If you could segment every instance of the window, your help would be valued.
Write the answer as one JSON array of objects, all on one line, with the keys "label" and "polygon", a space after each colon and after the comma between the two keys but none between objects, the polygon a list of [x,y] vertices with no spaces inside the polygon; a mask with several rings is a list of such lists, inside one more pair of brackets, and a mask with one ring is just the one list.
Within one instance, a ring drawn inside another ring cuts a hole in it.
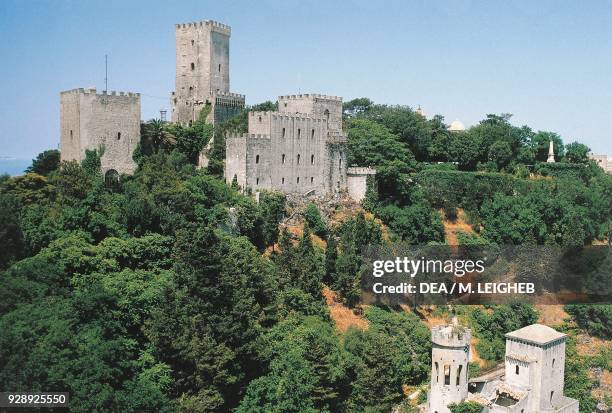
[{"label": "window", "polygon": [[285,154],[282,154],[282,164],[285,164],[286,157]]},{"label": "window", "polygon": [[194,40],[191,40],[191,45],[194,46],[194,42],[195,44]]},{"label": "window", "polygon": [[450,385],[450,365],[444,365],[444,385]]},{"label": "window", "polygon": [[117,140],[120,140],[121,138],[121,132],[117,132]]},{"label": "window", "polygon": [[339,159],[339,170],[343,169],[342,168],[342,159]]},{"label": "window", "polygon": [[300,138],[301,134],[301,129],[298,128],[297,133],[298,140]]},{"label": "window", "polygon": [[460,381],[462,368],[464,366],[460,365],[459,366],[457,370],[456,379],[456,385],[458,386],[460,385]]},{"label": "window", "polygon": [[300,162],[300,157],[301,159],[300,154],[298,154],[297,157],[297,163],[299,166]]},{"label": "window", "polygon": [[195,70],[195,64],[192,62],[190,65],[192,71]]},{"label": "window", "polygon": [[553,369],[555,364],[555,360],[553,357],[552,363],[552,367]]},{"label": "window", "polygon": [[218,71],[220,74],[221,70],[221,64],[219,64],[218,67]]},{"label": "window", "polygon": [[285,132],[286,132],[285,128],[282,128],[282,138],[285,138]]},{"label": "window", "polygon": [[519,375],[519,365],[516,365],[515,368],[515,374],[518,375]]},{"label": "window", "polygon": [[287,103],[285,101],[284,105],[285,109],[287,107]]},{"label": "window", "polygon": [[552,404],[552,399],[554,395],[554,391],[551,391],[550,394],[550,401]]},{"label": "window", "polygon": [[311,165],[314,165],[314,154],[312,154],[311,157]]},{"label": "window", "polygon": [[327,108],[324,112],[324,116],[325,115],[328,122],[329,122],[330,114],[329,110]]},{"label": "window", "polygon": [[283,176],[281,182],[283,184],[285,183],[285,179]]},{"label": "window", "polygon": [[314,179],[312,176],[310,179],[310,183],[313,184],[314,180]]},{"label": "window", "polygon": [[436,382],[439,382],[439,367],[438,362],[435,362],[435,370],[436,378]]},{"label": "window", "polygon": [[256,185],[260,184],[259,183],[259,178],[256,178]]},{"label": "window", "polygon": [[70,130],[70,137],[72,140],[73,136],[73,130]]},{"label": "window", "polygon": [[299,185],[300,180],[300,179],[301,178],[297,177],[296,181]]},{"label": "window", "polygon": [[260,163],[259,162],[260,156],[258,155],[256,155],[256,164]]},{"label": "window", "polygon": [[311,139],[314,139],[315,133],[315,129],[312,129],[311,132]]},{"label": "window", "polygon": [[261,124],[262,120],[262,118],[263,117],[259,116],[258,120]]},{"label": "window", "polygon": [[193,96],[193,87],[189,87],[189,95],[190,97]]}]

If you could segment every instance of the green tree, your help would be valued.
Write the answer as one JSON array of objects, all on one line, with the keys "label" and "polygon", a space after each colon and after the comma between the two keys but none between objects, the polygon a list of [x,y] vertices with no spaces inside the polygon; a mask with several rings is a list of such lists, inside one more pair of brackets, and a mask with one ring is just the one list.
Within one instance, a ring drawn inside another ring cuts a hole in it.
[{"label": "green tree", "polygon": [[451,413],[481,413],[485,407],[478,403],[471,401],[465,401],[460,403],[451,403],[448,407]]},{"label": "green tree", "polygon": [[571,163],[585,163],[589,161],[588,155],[590,151],[589,147],[583,144],[577,142],[573,142],[565,146],[565,157],[564,159]]},{"label": "green tree", "polygon": [[54,149],[52,150],[47,150],[39,154],[36,158],[32,160],[32,165],[26,169],[26,173],[33,173],[41,175],[46,176],[60,168],[60,154],[59,150]]},{"label": "green tree", "polygon": [[313,203],[309,203],[306,208],[304,212],[304,218],[306,222],[316,235],[323,238],[327,236],[327,227],[325,223],[317,206]]}]

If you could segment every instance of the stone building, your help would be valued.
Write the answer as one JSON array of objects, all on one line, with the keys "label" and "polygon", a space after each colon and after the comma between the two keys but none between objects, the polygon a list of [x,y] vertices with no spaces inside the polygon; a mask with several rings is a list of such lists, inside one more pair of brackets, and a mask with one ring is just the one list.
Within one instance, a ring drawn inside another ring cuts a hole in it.
[{"label": "stone building", "polygon": [[[175,91],[171,93],[172,122],[188,125],[197,120],[201,111],[206,105],[210,105],[210,111],[207,116],[207,122],[214,124],[230,118],[238,113],[244,108],[246,96],[230,92],[230,77],[229,72],[230,56],[229,51],[231,31],[230,26],[209,20],[199,22],[178,24],[175,26],[176,44],[176,68]],[[213,143],[211,140],[200,156],[199,166],[207,166],[208,162],[207,153]]]},{"label": "stone building", "polygon": [[474,401],[483,405],[483,413],[536,413],[540,412],[563,413],[578,413],[579,405],[577,400],[564,396],[565,341],[567,336],[545,325],[534,324],[506,334],[506,350],[504,367],[480,377],[467,380],[467,357],[460,353],[469,354],[469,330],[462,329],[456,325],[437,327],[432,330],[432,376],[427,411],[431,413],[449,413],[448,404],[468,400]]},{"label": "stone building", "polygon": [[250,112],[248,118],[248,133],[241,135],[229,135],[226,139],[226,154],[225,177],[229,184],[235,179],[240,187],[244,189],[249,188],[255,192],[262,189],[274,189],[282,192],[306,195],[317,194],[337,193],[347,188],[347,161],[346,138],[342,131],[342,101],[340,97],[315,94],[282,96],[278,98],[279,111],[259,112]]},{"label": "stone building", "polygon": [[117,92],[113,91],[97,93],[96,89],[85,89],[81,88],[60,92],[60,135],[61,161],[75,160],[80,162],[84,159],[86,150],[102,150],[101,165],[103,175],[115,177],[123,173],[130,174],[135,170],[136,165],[132,158],[133,151],[140,141],[140,94],[128,92]]},{"label": "stone building", "polygon": [[594,160],[604,171],[608,173],[612,173],[612,160],[609,159],[607,155],[603,154],[590,154],[588,155],[589,159]]},{"label": "stone building", "polygon": [[459,403],[468,397],[468,368],[471,331],[458,325],[455,318],[452,324],[444,326],[437,326],[432,329],[432,368],[430,390],[428,401],[429,412],[436,413],[451,413],[447,406],[452,403]]},{"label": "stone building", "polygon": [[229,51],[231,31],[230,26],[209,20],[192,23],[177,24],[175,28],[176,42],[176,67],[175,90],[171,95],[172,121],[183,124],[188,124],[196,120],[202,108],[207,104],[212,105],[207,120],[212,123],[219,122],[236,115],[244,106],[246,96],[230,92],[230,79],[229,72],[230,56]]}]

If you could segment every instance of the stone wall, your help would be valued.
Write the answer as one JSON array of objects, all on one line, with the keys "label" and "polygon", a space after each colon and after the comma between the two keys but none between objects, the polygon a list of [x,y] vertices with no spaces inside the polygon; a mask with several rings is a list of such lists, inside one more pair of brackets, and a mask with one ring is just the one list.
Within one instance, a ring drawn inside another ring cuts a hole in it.
[{"label": "stone wall", "polygon": [[103,149],[101,164],[103,174],[112,169],[120,173],[131,173],[137,168],[132,158],[133,152],[140,141],[140,94],[110,91],[112,92],[97,93],[95,89],[76,89],[60,93],[60,115],[61,161],[72,160],[82,161],[85,157],[85,150]]},{"label": "stone wall", "polygon": [[376,171],[375,169],[366,167],[351,167],[347,169],[347,186],[349,195],[358,202],[362,201],[366,194],[367,189],[368,177],[374,178]]}]

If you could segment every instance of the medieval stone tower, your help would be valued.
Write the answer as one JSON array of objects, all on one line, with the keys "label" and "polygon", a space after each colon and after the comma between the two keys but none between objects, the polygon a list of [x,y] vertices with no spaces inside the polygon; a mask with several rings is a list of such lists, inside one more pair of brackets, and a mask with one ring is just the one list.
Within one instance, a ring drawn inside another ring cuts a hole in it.
[{"label": "medieval stone tower", "polygon": [[459,326],[454,318],[453,324],[432,328],[432,362],[431,385],[428,403],[428,413],[450,413],[448,405],[452,403],[459,403],[468,397],[468,368],[471,333],[469,329]]},{"label": "medieval stone tower", "polygon": [[60,115],[61,161],[75,160],[80,162],[84,159],[86,150],[103,150],[101,161],[102,172],[107,177],[111,176],[115,177],[122,173],[133,173],[136,167],[132,155],[140,140],[140,94],[128,92],[108,92],[97,93],[95,89],[80,89],[60,92]]},{"label": "medieval stone tower", "polygon": [[184,124],[189,124],[197,119],[202,108],[207,104],[212,107],[206,121],[213,123],[222,121],[236,114],[244,107],[245,96],[230,92],[230,81],[229,70],[230,58],[229,51],[231,28],[224,24],[209,20],[192,23],[180,24],[175,25],[176,45],[176,70],[175,91],[171,93],[172,121]]},{"label": "medieval stone tower", "polygon": [[279,112],[250,112],[248,119],[248,134],[227,136],[226,141],[226,159],[225,178],[229,184],[235,179],[241,188],[256,191],[264,189],[274,189],[282,192],[302,195],[336,193],[347,189],[347,161],[346,138],[342,131],[342,101],[340,97],[315,94],[281,96],[278,98]]}]

